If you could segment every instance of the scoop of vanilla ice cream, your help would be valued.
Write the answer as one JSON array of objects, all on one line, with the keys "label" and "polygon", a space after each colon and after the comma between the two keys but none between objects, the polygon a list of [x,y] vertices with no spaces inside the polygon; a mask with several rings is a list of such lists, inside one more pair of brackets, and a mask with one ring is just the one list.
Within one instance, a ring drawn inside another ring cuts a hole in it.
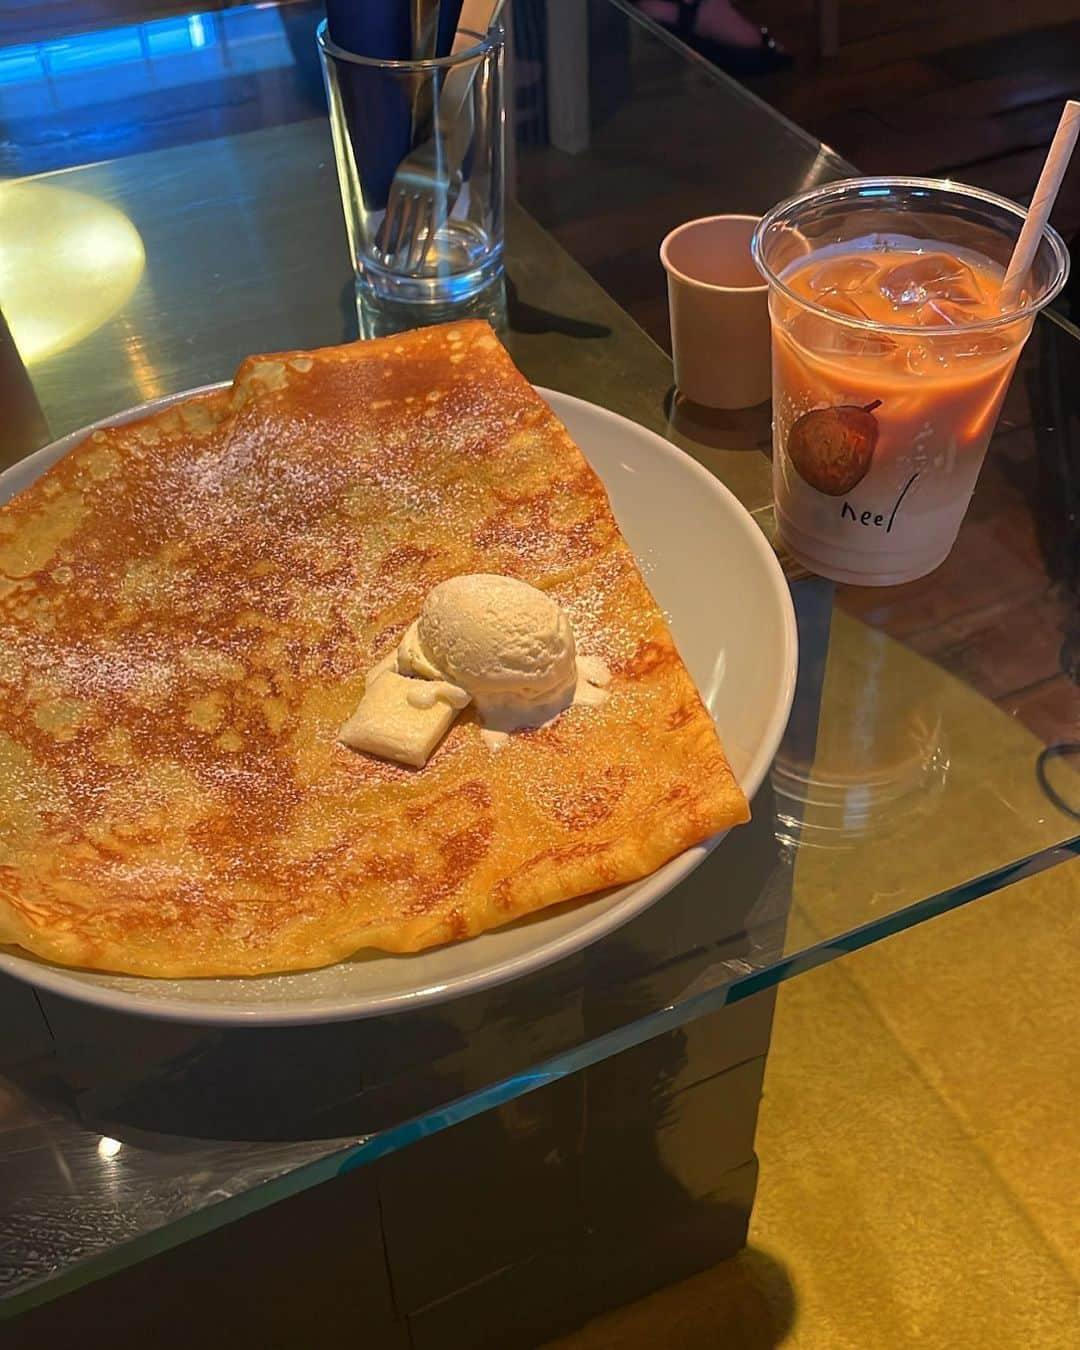
[{"label": "scoop of vanilla ice cream", "polygon": [[415,626],[405,636],[399,650],[399,667],[429,678],[441,678],[469,692],[485,725],[507,730],[536,725],[550,719],[572,702],[578,678],[574,637],[568,618],[555,600],[523,581],[496,574],[466,574],[449,579],[430,590]]}]

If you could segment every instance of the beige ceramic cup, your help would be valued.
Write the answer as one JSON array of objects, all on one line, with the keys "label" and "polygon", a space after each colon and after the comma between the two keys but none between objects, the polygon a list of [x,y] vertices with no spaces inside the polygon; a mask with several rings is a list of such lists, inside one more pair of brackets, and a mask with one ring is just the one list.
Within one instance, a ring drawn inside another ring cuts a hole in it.
[{"label": "beige ceramic cup", "polygon": [[770,397],[770,333],[767,289],[751,257],[750,242],[760,218],[741,215],[720,215],[686,222],[669,233],[661,243],[660,258],[668,277],[669,311],[676,386],[693,403],[713,408],[738,409],[755,406]]}]

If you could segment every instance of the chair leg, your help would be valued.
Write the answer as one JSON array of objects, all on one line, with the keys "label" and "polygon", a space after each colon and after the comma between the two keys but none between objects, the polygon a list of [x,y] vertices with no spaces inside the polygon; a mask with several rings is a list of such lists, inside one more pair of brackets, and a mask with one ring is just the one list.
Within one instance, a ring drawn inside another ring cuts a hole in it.
[{"label": "chair leg", "polygon": [[818,35],[818,54],[822,59],[836,56],[839,46],[839,0],[815,0],[815,6]]},{"label": "chair leg", "polygon": [[549,136],[552,146],[573,155],[588,148],[590,138],[588,20],[586,5],[580,0],[547,0],[547,47],[546,56]]}]

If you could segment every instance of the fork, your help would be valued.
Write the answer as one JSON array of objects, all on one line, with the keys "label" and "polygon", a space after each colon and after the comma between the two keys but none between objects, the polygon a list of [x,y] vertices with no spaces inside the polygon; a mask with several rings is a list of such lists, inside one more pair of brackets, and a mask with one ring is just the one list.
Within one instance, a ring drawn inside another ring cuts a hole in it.
[{"label": "fork", "polygon": [[[392,271],[412,273],[422,268],[438,228],[454,208],[462,186],[462,166],[473,133],[472,86],[478,65],[474,61],[466,66],[453,66],[444,79],[430,133],[416,145],[400,163],[391,185],[387,207],[376,241],[383,265]],[[502,6],[501,0],[465,0],[458,31],[487,32]]]},{"label": "fork", "polygon": [[393,271],[412,272],[422,267],[438,227],[453,209],[462,186],[462,164],[474,129],[470,95],[476,67],[452,69],[444,83],[431,133],[411,150],[401,162],[392,181],[387,208],[377,238],[383,264]]}]

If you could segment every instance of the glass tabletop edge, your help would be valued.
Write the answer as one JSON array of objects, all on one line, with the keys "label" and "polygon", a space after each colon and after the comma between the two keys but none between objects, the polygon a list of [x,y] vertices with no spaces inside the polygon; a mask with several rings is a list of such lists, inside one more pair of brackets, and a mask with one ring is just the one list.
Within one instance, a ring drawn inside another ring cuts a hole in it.
[{"label": "glass tabletop edge", "polygon": [[341,1146],[332,1140],[326,1154],[243,1191],[70,1265],[55,1275],[44,1276],[0,1299],[0,1322],[9,1319],[256,1212],[311,1187],[333,1179],[592,1066],[811,970],[1069,861],[1080,860],[1079,835],[949,888],[837,936],[826,938],[762,966],[712,983],[698,992],[544,1060],[528,1071],[516,1073],[402,1124]]}]

